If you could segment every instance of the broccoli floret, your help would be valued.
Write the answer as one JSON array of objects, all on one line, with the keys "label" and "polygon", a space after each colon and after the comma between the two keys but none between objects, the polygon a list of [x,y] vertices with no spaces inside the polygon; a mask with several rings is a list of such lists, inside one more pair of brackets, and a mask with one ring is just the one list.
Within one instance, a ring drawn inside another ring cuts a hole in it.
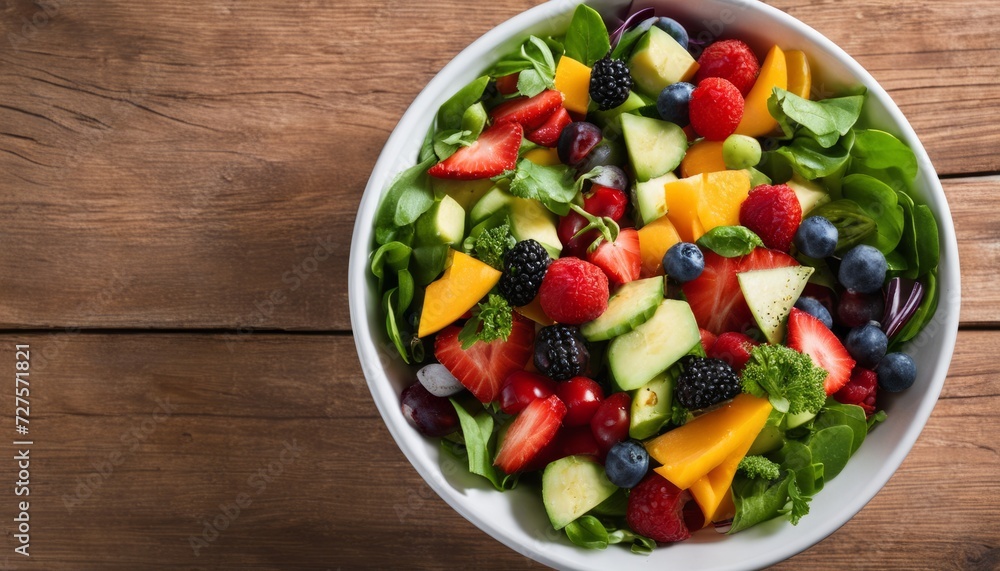
[{"label": "broccoli floret", "polygon": [[758,397],[767,396],[776,410],[792,414],[808,412],[818,412],[825,402],[826,398],[824,383],[827,374],[825,370],[814,365],[810,357],[784,346],[765,344],[754,348],[741,377],[743,391]]},{"label": "broccoli floret", "polygon": [[751,479],[758,479],[773,480],[778,479],[781,475],[780,466],[776,463],[763,456],[757,455],[752,455],[743,457],[738,466],[738,470]]}]

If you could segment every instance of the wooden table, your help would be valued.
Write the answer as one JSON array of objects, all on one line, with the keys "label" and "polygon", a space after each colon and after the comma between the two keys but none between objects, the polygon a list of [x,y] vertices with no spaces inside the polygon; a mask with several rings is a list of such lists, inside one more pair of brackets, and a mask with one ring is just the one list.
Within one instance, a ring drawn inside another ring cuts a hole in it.
[{"label": "wooden table", "polygon": [[[347,254],[356,208],[373,163],[394,124],[423,86],[461,47],[538,0],[475,2],[474,17],[455,25],[472,4],[456,0],[291,1],[124,2],[119,0],[8,0],[0,4],[0,364],[10,371],[17,342],[31,345],[30,560],[14,553],[15,495],[16,461],[0,461],[3,569],[166,569],[539,568],[464,521],[429,490],[393,443],[373,405],[357,363],[348,315],[346,279]],[[1000,127],[1000,5],[992,0],[777,2],[772,3],[821,31],[858,59],[891,92],[927,147],[950,197],[964,266],[962,324],[950,377],[931,419],[903,467],[867,508],[830,538],[777,568],[1000,569],[1000,459],[998,449],[1000,302],[994,268],[1000,266]],[[14,406],[9,377],[1,414],[12,424]]]}]

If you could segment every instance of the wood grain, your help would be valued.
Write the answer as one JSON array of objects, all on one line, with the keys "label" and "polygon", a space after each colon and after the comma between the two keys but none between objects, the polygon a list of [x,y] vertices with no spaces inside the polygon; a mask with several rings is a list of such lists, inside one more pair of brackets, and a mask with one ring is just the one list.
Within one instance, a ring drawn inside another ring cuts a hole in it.
[{"label": "wood grain", "polygon": [[[28,569],[221,569],[325,569],[388,568],[403,564],[416,569],[523,569],[539,567],[491,539],[455,513],[426,487],[390,438],[367,392],[349,335],[257,335],[233,347],[224,336],[183,334],[81,334],[0,336],[0,363],[11,363],[14,342],[31,342],[36,368],[32,380],[32,513],[34,554]],[[993,569],[1000,560],[1000,498],[994,492],[1000,463],[994,439],[999,427],[998,364],[980,358],[1000,342],[1000,332],[961,332],[955,359],[942,397],[913,452],[883,491],[853,520],[827,540],[777,568]],[[218,516],[227,528],[195,553],[188,542]],[[230,524],[221,516],[243,492],[252,500]],[[299,457],[280,463],[285,442],[299,449]],[[12,462],[0,462],[0,481],[13,481]],[[275,475],[270,483],[253,474],[270,468]],[[1,414],[10,419],[13,403],[4,398]],[[117,467],[108,462],[116,452],[122,456]]]}]

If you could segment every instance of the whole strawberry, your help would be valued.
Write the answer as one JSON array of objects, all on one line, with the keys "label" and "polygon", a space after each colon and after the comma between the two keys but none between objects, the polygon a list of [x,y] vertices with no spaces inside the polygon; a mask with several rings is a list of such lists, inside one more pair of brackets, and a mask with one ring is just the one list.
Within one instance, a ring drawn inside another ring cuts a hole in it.
[{"label": "whole strawberry", "polygon": [[540,303],[545,314],[558,323],[577,325],[598,318],[607,308],[609,293],[609,284],[607,276],[599,267],[589,262],[567,256],[554,261],[549,267],[542,282],[539,293]]},{"label": "whole strawberry", "polygon": [[767,247],[785,252],[789,251],[792,241],[802,219],[801,206],[793,190],[785,184],[779,185],[762,185],[755,187],[741,205],[739,219],[741,224],[757,234]]},{"label": "whole strawberry", "polygon": [[693,90],[689,104],[689,114],[691,127],[701,136],[711,141],[723,141],[736,130],[743,116],[745,101],[738,88],[726,79],[715,77],[709,77],[700,82],[697,87]]}]

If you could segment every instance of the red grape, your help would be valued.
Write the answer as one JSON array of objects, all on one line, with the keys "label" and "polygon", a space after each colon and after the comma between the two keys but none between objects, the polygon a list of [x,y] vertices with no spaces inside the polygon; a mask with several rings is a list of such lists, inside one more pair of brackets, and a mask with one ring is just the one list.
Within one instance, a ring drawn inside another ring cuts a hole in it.
[{"label": "red grape", "polygon": [[567,405],[567,413],[563,420],[564,426],[570,427],[583,426],[589,423],[602,402],[604,395],[600,385],[586,377],[578,376],[557,384],[556,394]]},{"label": "red grape", "polygon": [[457,430],[459,425],[459,419],[456,411],[447,398],[433,396],[419,381],[402,391],[401,398],[401,410],[408,422],[424,435],[434,437],[440,437],[445,436]]},{"label": "red grape", "polygon": [[620,392],[611,395],[601,403],[590,422],[593,434],[601,449],[602,454],[607,452],[613,445],[627,438],[629,429],[629,412],[631,400],[627,393]]},{"label": "red grape", "polygon": [[502,386],[499,397],[500,407],[503,412],[509,414],[516,414],[520,412],[532,402],[539,398],[546,398],[556,392],[556,382],[540,374],[524,371],[516,371],[507,376]]}]

